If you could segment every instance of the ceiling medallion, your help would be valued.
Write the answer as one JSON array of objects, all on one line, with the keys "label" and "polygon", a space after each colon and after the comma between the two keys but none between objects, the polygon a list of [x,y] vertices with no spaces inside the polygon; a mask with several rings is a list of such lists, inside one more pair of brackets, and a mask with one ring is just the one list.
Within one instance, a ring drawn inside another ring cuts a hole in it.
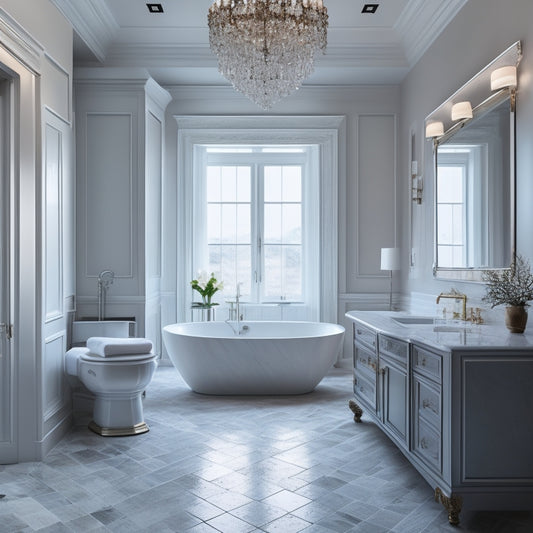
[{"label": "ceiling medallion", "polygon": [[233,87],[265,110],[270,109],[274,103],[298,89],[306,78],[313,72],[315,57],[319,51],[324,53],[327,41],[328,14],[322,0],[215,0],[208,13],[210,47],[218,58],[219,72],[232,83]]}]

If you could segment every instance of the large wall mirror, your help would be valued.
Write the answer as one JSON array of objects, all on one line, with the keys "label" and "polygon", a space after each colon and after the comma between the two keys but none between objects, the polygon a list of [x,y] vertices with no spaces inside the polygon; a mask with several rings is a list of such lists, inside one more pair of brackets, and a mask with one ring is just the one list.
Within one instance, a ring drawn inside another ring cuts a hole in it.
[{"label": "large wall mirror", "polygon": [[[507,268],[511,262],[516,240],[515,215],[515,119],[514,114],[516,79],[516,68],[520,55],[519,42],[511,47],[456,93],[427,119],[427,135],[433,138],[435,161],[435,249],[434,274],[438,278],[480,282],[482,270]],[[515,78],[496,83],[492,73],[499,70],[504,74],[509,75],[504,69],[510,65],[514,67]]]}]

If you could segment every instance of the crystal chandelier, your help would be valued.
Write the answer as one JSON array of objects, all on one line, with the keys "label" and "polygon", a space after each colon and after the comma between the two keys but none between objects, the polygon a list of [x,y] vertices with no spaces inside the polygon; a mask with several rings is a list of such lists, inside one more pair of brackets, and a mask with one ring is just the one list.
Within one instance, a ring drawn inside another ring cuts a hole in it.
[{"label": "crystal chandelier", "polygon": [[208,13],[210,47],[218,58],[219,72],[231,82],[234,87],[265,110],[270,108],[275,102],[299,88],[303,81],[313,72],[315,55],[318,51],[325,52],[327,41],[328,14],[322,0],[215,0]]}]

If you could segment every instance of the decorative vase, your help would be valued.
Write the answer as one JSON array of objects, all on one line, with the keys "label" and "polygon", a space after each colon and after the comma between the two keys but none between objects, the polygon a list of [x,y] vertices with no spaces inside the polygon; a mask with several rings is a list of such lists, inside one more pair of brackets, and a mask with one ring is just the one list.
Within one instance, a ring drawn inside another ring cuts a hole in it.
[{"label": "decorative vase", "polygon": [[523,333],[526,327],[528,316],[525,306],[507,306],[506,309],[505,319],[505,323],[510,332],[515,333]]}]

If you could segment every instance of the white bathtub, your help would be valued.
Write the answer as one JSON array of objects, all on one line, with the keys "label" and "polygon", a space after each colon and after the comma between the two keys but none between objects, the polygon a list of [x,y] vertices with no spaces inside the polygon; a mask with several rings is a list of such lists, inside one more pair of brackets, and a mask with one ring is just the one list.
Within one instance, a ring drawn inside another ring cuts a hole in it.
[{"label": "white bathtub", "polygon": [[344,328],[336,324],[305,322],[258,322],[244,321],[248,329],[241,335],[235,335],[230,326],[223,322],[204,322],[173,324],[163,327],[163,337],[170,359],[189,387],[197,393],[223,395],[248,395],[301,394],[311,392],[326,374],[335,361],[343,342]]}]

